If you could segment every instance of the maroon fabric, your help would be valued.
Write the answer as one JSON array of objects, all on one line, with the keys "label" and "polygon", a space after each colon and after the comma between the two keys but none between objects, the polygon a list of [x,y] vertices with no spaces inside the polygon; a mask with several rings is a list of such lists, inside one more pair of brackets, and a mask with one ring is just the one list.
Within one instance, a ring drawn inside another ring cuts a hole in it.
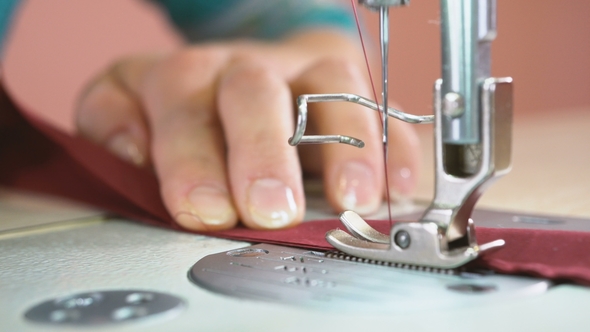
[{"label": "maroon fabric", "polygon": [[32,114],[25,111],[18,111],[3,92],[0,84],[0,185],[62,196],[89,204],[130,218],[157,225],[172,225],[172,219],[164,207],[159,195],[158,183],[153,173],[147,170],[137,168],[121,160],[102,148],[80,137],[73,137],[58,130]]},{"label": "maroon fabric", "polygon": [[[32,190],[66,197],[99,207],[129,218],[160,226],[178,228],[160,200],[157,178],[148,170],[139,169],[119,159],[98,146],[78,137],[72,137],[59,131],[30,113],[17,111],[15,107],[2,106],[2,97],[0,88],[0,184],[4,186]],[[561,231],[510,229],[495,229],[478,227],[477,232],[478,240],[482,243],[504,238],[507,246],[478,260],[477,264],[503,273],[532,275],[554,279],[564,279],[590,285],[590,233]],[[253,242],[263,242],[329,250],[330,246],[324,239],[324,235],[328,230],[340,227],[339,221],[333,220],[309,222],[290,229],[270,231],[258,231],[239,227],[235,229],[208,234],[213,236]],[[374,227],[387,234],[389,224],[385,222],[374,222]]]}]

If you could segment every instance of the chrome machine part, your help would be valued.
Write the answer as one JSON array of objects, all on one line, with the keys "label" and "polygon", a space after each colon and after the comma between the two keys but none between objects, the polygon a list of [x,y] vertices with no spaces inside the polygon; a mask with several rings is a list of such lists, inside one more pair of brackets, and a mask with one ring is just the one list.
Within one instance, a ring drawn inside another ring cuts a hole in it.
[{"label": "chrome machine part", "polygon": [[443,80],[442,91],[443,136],[446,161],[450,172],[456,175],[472,175],[476,173],[479,167],[478,163],[481,153],[480,105],[479,90],[483,80],[491,76],[491,42],[496,38],[496,0],[441,0],[441,20],[442,76]]},{"label": "chrome machine part", "polygon": [[382,108],[381,112],[382,120],[382,137],[384,152],[384,160],[387,161],[388,151],[388,117],[387,113],[388,105],[388,65],[389,31],[389,7],[383,5],[380,9],[380,24],[381,58],[382,82]]},{"label": "chrome machine part", "polygon": [[[365,146],[362,140],[348,136],[340,135],[304,135],[307,123],[308,103],[325,102],[351,102],[380,112],[384,109],[380,105],[366,98],[354,94],[344,93],[336,94],[308,94],[299,96],[297,100],[298,110],[298,114],[295,131],[292,137],[288,141],[290,145],[295,146],[301,144],[341,143],[355,146],[361,148]],[[405,122],[417,124],[430,123],[434,122],[434,116],[430,115],[426,116],[419,116],[406,113],[393,108],[388,108],[387,111],[388,116],[392,117]]]},{"label": "chrome machine part", "polygon": [[[435,114],[435,197],[419,221],[412,223],[399,223],[393,226],[389,236],[376,231],[352,211],[343,213],[340,219],[352,235],[339,230],[327,232],[326,238],[334,247],[349,254],[370,259],[441,268],[453,268],[463,265],[489,249],[500,247],[504,242],[500,240],[478,246],[473,229],[473,222],[470,217],[477,200],[491,181],[509,171],[511,162],[512,78],[490,78],[490,43],[495,37],[495,0],[441,0],[441,21],[443,78],[436,81],[434,102]],[[304,95],[298,98],[298,120],[294,135],[288,140],[291,145],[303,143],[344,143],[360,147],[365,146],[362,141],[352,137],[336,135],[326,136],[304,136],[307,119],[307,103],[325,101],[351,101],[376,110],[387,110],[388,115],[408,122],[423,123],[432,118],[410,115],[378,105],[359,96],[348,94]],[[389,34],[383,29],[387,27],[388,19],[386,7],[399,2],[393,1],[359,1],[372,9],[380,9],[382,60],[382,70],[387,71],[386,50]],[[387,87],[387,76],[384,72],[383,87]],[[384,132],[384,144],[388,138]]]},{"label": "chrome machine part", "polygon": [[[452,268],[466,263],[485,251],[503,245],[502,239],[483,245],[477,244],[470,217],[476,202],[487,186],[495,179],[509,171],[511,154],[512,95],[511,78],[490,78],[490,43],[495,37],[495,0],[464,1],[460,0],[441,0],[441,20],[443,64],[443,78],[435,83],[435,164],[436,178],[434,199],[418,223],[399,223],[392,228],[388,244],[372,240],[367,236],[353,232],[351,236],[341,231],[330,231],[326,236],[327,240],[338,249],[351,254],[367,258],[447,268]],[[340,219],[355,219],[349,217]]]},{"label": "chrome machine part", "polygon": [[441,0],[442,78],[435,83],[435,169],[436,175],[435,196],[430,206],[421,218],[422,222],[434,222],[441,228],[444,239],[448,246],[446,250],[475,243],[475,239],[471,239],[468,231],[468,223],[476,201],[492,180],[508,172],[510,168],[511,154],[512,94],[512,78],[490,78],[490,45],[496,34],[496,0]]},{"label": "chrome machine part", "polygon": [[482,151],[479,170],[475,175],[467,177],[458,177],[447,173],[445,167],[442,134],[441,80],[437,81],[435,89],[435,131],[436,177],[435,198],[418,222],[398,223],[391,229],[390,238],[387,242],[383,241],[385,235],[380,233],[372,228],[353,212],[349,211],[342,214],[340,218],[343,223],[351,232],[352,236],[340,230],[333,230],[326,234],[327,241],[339,250],[355,256],[377,260],[443,268],[453,268],[463,265],[489,249],[500,247],[504,242],[500,240],[478,246],[473,229],[473,222],[470,217],[477,200],[492,180],[508,172],[510,168],[511,142],[512,88],[510,78],[487,78],[481,88],[482,110]]},{"label": "chrome machine part", "polygon": [[441,0],[441,35],[442,57],[442,73],[443,81],[441,89],[444,101],[443,105],[444,123],[445,130],[443,134],[443,139],[446,143],[461,144],[477,144],[480,140],[479,111],[477,93],[477,82],[476,61],[478,26],[477,14],[478,6],[477,1],[451,0]]},{"label": "chrome machine part", "polygon": [[362,5],[370,9],[375,10],[380,10],[384,7],[395,6],[409,5],[410,1],[411,0],[359,0],[358,2]]},{"label": "chrome machine part", "polygon": [[389,236],[378,231],[374,229],[369,225],[357,214],[351,211],[344,211],[340,216],[340,220],[350,233],[357,237],[371,242],[385,244],[389,244]]},{"label": "chrome machine part", "polygon": [[441,23],[442,71],[443,82],[441,86],[443,118],[443,141],[448,144],[460,145],[479,144],[481,140],[480,119],[479,87],[483,80],[491,76],[491,65],[490,50],[491,42],[496,38],[496,0],[441,0]]},{"label": "chrome machine part", "polygon": [[[469,242],[467,246],[455,249],[450,249],[442,230],[436,223],[423,221],[419,222],[396,223],[391,230],[390,237],[387,241],[367,241],[368,236],[364,234],[359,236],[358,233],[352,232],[352,236],[341,230],[332,230],[326,233],[326,240],[337,249],[351,255],[368,259],[382,261],[419,266],[424,266],[445,269],[450,269],[459,267],[490,250],[498,248],[505,244],[503,240],[497,240],[481,245],[476,244],[473,223],[470,219],[467,228]],[[367,224],[370,231],[380,233],[380,238],[385,235],[374,230]],[[350,214],[355,212],[347,211],[346,213]],[[352,219],[349,215],[348,220]]]},{"label": "chrome machine part", "polygon": [[237,297],[278,302],[338,311],[398,312],[405,312],[455,308],[506,302],[520,297],[543,293],[551,284],[545,280],[521,277],[493,275],[484,271],[440,270],[429,268],[421,268],[377,261],[370,261],[339,253],[313,251],[266,244],[259,245],[213,254],[200,259],[189,271],[189,277],[192,282],[211,291]]},{"label": "chrome machine part", "polygon": [[444,126],[442,119],[442,81],[438,80],[435,85],[435,117],[440,120],[435,121],[435,195],[431,204],[420,220],[436,223],[444,232],[444,236],[448,242],[458,240],[468,235],[467,230],[467,224],[477,200],[494,179],[507,173],[511,167],[512,98],[512,78],[488,78],[482,83],[480,96],[481,102],[481,153],[478,160],[479,168],[476,173],[470,176],[457,176],[448,171],[449,166],[446,162],[443,136]]},{"label": "chrome machine part", "polygon": [[100,326],[126,322],[139,319],[143,320],[163,316],[174,316],[180,313],[185,307],[184,301],[176,296],[157,292],[140,290],[102,290],[91,292],[74,294],[65,297],[48,300],[33,307],[25,313],[25,319],[37,323],[58,326],[96,327]]}]

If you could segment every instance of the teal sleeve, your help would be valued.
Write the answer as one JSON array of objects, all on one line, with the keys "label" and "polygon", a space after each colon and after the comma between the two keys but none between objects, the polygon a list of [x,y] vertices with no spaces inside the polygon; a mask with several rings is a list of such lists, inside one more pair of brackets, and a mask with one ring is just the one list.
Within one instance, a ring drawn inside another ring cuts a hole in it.
[{"label": "teal sleeve", "polygon": [[355,24],[348,1],[338,0],[194,0],[151,0],[161,5],[168,14],[170,18],[189,40],[194,41],[241,38],[276,39],[300,29],[315,27],[329,27],[354,32]]},{"label": "teal sleeve", "polygon": [[2,57],[6,39],[12,18],[15,10],[19,1],[17,0],[0,0],[0,57]]}]

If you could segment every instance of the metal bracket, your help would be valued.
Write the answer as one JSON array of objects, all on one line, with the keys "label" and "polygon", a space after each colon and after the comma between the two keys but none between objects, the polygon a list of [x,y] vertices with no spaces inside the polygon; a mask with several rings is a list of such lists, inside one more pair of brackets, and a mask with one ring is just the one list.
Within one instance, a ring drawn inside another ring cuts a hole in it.
[{"label": "metal bracket", "polygon": [[474,175],[461,177],[450,174],[445,170],[442,131],[442,103],[441,92],[442,80],[437,80],[435,86],[435,134],[436,180],[435,196],[431,205],[426,211],[419,222],[398,223],[393,226],[389,236],[381,233],[374,229],[353,211],[345,211],[339,218],[352,235],[340,230],[329,231],[326,235],[327,241],[339,250],[351,255],[369,259],[441,268],[454,268],[469,262],[488,250],[502,246],[504,241],[498,240],[482,245],[477,245],[471,213],[477,200],[487,186],[495,179],[509,171],[510,167],[512,96],[511,78],[487,78],[481,86],[482,114],[482,147],[478,171]]}]

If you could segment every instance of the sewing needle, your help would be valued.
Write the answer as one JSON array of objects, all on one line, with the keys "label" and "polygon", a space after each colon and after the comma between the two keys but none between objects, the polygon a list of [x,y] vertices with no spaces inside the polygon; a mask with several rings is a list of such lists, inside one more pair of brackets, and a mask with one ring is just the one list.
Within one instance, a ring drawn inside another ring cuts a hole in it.
[{"label": "sewing needle", "polygon": [[382,135],[385,178],[386,188],[386,195],[389,221],[392,222],[388,174],[387,162],[388,158],[388,80],[388,48],[389,42],[388,29],[389,21],[388,23],[389,10],[389,6],[380,6],[380,36],[382,80],[382,107],[381,112],[383,136]]}]

